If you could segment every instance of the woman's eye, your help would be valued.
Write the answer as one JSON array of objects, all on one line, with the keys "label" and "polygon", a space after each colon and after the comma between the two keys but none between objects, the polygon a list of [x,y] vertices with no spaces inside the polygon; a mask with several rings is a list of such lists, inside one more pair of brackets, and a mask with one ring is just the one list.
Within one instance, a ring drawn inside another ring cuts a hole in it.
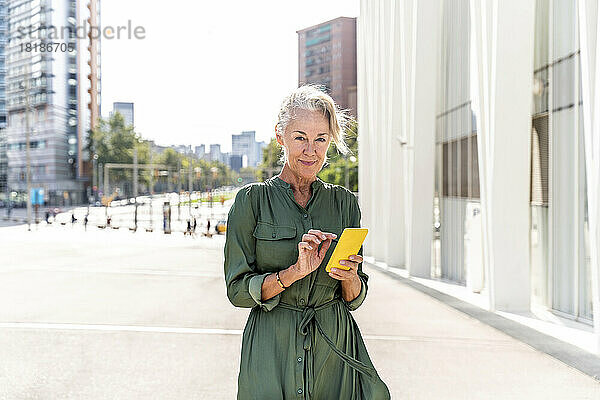
[{"label": "woman's eye", "polygon": [[297,137],[294,139],[299,140],[304,140],[304,137]]},{"label": "woman's eye", "polygon": [[322,138],[318,138],[317,141],[326,142],[326,139]]}]

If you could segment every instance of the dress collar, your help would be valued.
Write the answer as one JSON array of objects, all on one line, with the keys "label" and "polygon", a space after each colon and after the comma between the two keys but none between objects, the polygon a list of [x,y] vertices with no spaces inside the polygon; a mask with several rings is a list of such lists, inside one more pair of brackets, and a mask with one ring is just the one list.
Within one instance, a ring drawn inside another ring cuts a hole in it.
[{"label": "dress collar", "polygon": [[[291,185],[287,182],[283,180],[278,176],[274,176],[273,178],[273,182],[279,186],[284,188],[287,189],[291,188]],[[316,180],[311,183],[311,187],[314,191],[317,187],[321,187],[324,183],[320,178],[316,177]]]}]

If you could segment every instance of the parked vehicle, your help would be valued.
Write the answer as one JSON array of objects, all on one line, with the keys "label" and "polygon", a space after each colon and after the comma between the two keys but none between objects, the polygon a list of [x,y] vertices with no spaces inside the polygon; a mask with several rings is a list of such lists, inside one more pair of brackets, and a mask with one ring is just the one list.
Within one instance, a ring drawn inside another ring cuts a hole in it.
[{"label": "parked vehicle", "polygon": [[226,231],[227,221],[225,220],[219,220],[215,227],[217,234],[224,234]]}]

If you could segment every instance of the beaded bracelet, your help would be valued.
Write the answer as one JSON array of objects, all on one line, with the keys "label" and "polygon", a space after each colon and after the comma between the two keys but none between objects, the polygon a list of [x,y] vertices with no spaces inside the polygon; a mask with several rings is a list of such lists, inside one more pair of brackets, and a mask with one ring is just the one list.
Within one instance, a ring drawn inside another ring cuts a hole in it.
[{"label": "beaded bracelet", "polygon": [[279,271],[277,271],[276,275],[276,279],[279,284],[282,288],[286,289],[287,287],[283,285],[282,281],[280,279],[279,275]]}]

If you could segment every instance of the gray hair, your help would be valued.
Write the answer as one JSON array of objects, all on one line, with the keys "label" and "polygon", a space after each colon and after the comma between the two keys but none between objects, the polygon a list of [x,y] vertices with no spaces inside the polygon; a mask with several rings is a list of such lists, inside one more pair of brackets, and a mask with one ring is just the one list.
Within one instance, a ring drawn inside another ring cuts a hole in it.
[{"label": "gray hair", "polygon": [[[319,85],[307,84],[299,87],[295,90],[283,100],[278,116],[278,120],[276,126],[276,132],[282,136],[290,120],[294,119],[296,110],[320,111],[328,120],[330,133],[338,152],[346,154],[350,151],[345,142],[345,133],[347,125],[352,119],[347,110],[340,109],[331,96],[324,92],[325,87]],[[284,148],[281,161],[284,161],[286,157]]]}]

